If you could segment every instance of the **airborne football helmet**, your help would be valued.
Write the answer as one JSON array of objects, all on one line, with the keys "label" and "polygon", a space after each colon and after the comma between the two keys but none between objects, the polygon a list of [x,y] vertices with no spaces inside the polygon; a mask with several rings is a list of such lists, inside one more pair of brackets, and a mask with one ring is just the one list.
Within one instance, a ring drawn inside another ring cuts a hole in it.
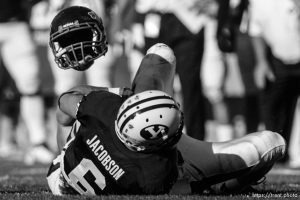
[{"label": "airborne football helmet", "polygon": [[106,35],[103,24],[101,18],[96,15],[96,13],[88,8],[80,6],[72,6],[62,10],[56,15],[52,21],[50,31],[50,39],[49,44],[53,52],[56,62],[60,68],[65,69],[73,68],[73,69],[81,71],[85,70],[90,67],[93,63],[95,59],[103,55],[107,52],[107,40]]},{"label": "airborne football helmet", "polygon": [[181,137],[183,125],[183,115],[179,108],[179,104],[170,96],[166,93],[158,90],[149,90],[134,95],[128,98],[122,105],[119,110],[115,124],[115,129],[119,138],[130,150],[144,152],[151,152],[159,150],[166,147],[173,147]]}]

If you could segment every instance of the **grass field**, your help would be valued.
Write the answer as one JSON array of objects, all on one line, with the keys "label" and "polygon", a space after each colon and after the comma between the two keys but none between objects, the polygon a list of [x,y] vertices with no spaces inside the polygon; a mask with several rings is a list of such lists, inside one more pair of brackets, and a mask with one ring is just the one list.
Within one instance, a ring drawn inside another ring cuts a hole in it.
[{"label": "grass field", "polygon": [[19,161],[0,159],[0,200],[15,199],[13,200],[50,199],[64,199],[68,200],[85,199],[91,200],[95,199],[112,200],[150,200],[154,199],[163,200],[165,199],[170,200],[194,200],[198,199],[211,200],[223,200],[232,199],[236,200],[243,199],[282,199],[286,198],[295,199],[300,199],[300,170],[291,170],[281,167],[275,167],[267,176],[266,182],[256,187],[259,191],[258,193],[245,194],[241,195],[227,195],[229,196],[221,195],[171,195],[149,196],[133,196],[127,195],[118,196],[114,195],[93,197],[89,196],[67,196],[61,197],[52,195],[47,186],[46,177],[48,166],[42,165],[27,166],[23,163]]}]

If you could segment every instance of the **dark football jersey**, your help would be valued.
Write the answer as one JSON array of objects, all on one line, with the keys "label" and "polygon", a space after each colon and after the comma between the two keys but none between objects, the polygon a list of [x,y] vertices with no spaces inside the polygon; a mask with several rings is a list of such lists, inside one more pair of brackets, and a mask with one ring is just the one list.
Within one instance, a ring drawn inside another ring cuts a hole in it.
[{"label": "dark football jersey", "polygon": [[103,91],[93,92],[83,98],[79,105],[77,115],[77,119],[81,124],[73,139],[68,142],[63,152],[63,159],[61,165],[64,177],[72,187],[82,194],[157,194],[168,193],[178,176],[177,165],[177,151],[175,148],[171,149],[166,149],[153,153],[144,153],[131,151],[119,140],[115,132],[115,121],[119,107],[122,103],[122,98],[112,93]]}]

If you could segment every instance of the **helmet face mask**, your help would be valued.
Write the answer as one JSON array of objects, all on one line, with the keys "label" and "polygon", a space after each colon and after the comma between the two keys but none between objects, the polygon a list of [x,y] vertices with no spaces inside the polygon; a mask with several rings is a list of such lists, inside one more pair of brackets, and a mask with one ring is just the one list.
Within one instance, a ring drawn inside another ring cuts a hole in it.
[{"label": "helmet face mask", "polygon": [[118,116],[115,125],[116,134],[119,138],[130,150],[144,152],[153,152],[168,147],[170,148],[174,146],[181,137],[183,125],[183,116],[178,104],[174,101],[172,97],[161,91],[151,90],[136,94],[126,100],[122,105],[119,110]]},{"label": "helmet face mask", "polygon": [[63,69],[67,69],[72,68],[76,70],[82,71],[86,69],[92,65],[94,60],[103,55],[107,52],[107,43],[106,36],[103,25],[101,20],[94,12],[87,8],[78,6],[74,6],[63,10],[54,18],[51,24],[50,39],[49,44],[54,54],[55,60],[59,67]]}]

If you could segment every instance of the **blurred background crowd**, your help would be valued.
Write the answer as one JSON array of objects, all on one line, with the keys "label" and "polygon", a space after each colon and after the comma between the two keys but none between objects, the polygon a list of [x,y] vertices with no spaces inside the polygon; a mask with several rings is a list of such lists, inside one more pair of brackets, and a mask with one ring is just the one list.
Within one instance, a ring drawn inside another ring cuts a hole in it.
[{"label": "blurred background crowd", "polygon": [[[298,0],[124,0],[0,0],[0,156],[11,159],[22,159],[28,164],[51,162],[57,151],[55,134],[56,128],[55,114],[57,97],[63,92],[76,85],[85,83],[98,86],[111,87],[130,87],[130,83],[147,49],[157,42],[165,43],[173,49],[177,60],[177,73],[174,86],[176,98],[180,103],[185,114],[185,133],[195,138],[208,141],[225,141],[253,132],[266,129],[278,132],[283,135],[288,144],[288,154],[281,162],[289,168],[300,169],[300,103],[298,99],[300,92],[300,4]],[[48,46],[50,25],[51,21],[58,11],[72,5],[86,6],[95,11],[103,20],[109,44],[108,53],[96,61],[93,67],[84,72],[59,69],[56,65],[51,51]]]}]

